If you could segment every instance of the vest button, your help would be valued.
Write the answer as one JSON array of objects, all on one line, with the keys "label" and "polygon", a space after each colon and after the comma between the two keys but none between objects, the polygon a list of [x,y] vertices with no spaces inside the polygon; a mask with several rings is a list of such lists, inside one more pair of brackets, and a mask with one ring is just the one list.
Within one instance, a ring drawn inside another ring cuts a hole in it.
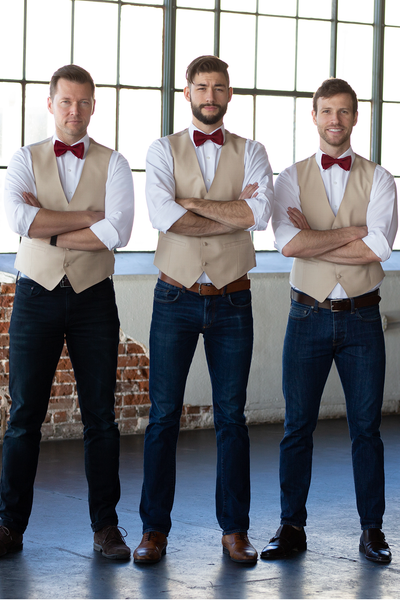
[{"label": "vest button", "polygon": [[207,242],[203,242],[203,246],[207,246],[208,245]]},{"label": "vest button", "polygon": [[202,263],[202,266],[206,266],[207,264],[204,260]]},{"label": "vest button", "polygon": [[67,263],[63,266],[65,267],[69,267],[69,263]]},{"label": "vest button", "polygon": [[337,279],[340,279],[341,277],[341,276],[339,273],[337,276]]}]

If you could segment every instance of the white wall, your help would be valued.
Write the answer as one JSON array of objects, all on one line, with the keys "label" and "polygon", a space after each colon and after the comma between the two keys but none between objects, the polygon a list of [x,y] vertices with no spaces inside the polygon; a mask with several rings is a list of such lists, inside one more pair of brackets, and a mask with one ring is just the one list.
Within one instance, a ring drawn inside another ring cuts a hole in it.
[{"label": "white wall", "polygon": [[[284,402],[281,389],[281,357],[289,304],[289,286],[287,273],[251,273],[255,337],[253,360],[248,389],[247,416],[248,422],[282,421],[284,417]],[[122,329],[125,333],[148,347],[148,339],[152,309],[152,299],[156,276],[150,275],[114,276],[117,299]],[[387,354],[387,371],[384,407],[384,412],[400,412],[400,271],[388,271],[381,289],[382,301],[380,305],[382,314],[387,317],[388,325],[385,335]],[[199,342],[189,376],[186,390],[185,403],[193,405],[211,405],[211,388],[208,375],[201,336]],[[325,389],[319,416],[327,418],[345,416],[344,399],[339,379],[334,366]]]}]

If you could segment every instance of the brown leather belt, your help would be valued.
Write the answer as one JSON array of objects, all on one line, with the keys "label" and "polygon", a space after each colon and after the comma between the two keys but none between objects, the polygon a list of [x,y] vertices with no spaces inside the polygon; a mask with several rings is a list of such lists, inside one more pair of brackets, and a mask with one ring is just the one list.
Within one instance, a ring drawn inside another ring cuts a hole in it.
[{"label": "brown leather belt", "polygon": [[291,292],[291,298],[297,302],[310,306],[315,306],[316,304],[318,308],[328,309],[334,312],[352,310],[352,307],[357,308],[375,305],[379,304],[381,298],[379,294],[379,289],[378,289],[366,294],[352,298],[340,299],[335,300],[333,299],[327,299],[323,302],[319,302],[307,295],[296,291],[292,289]]},{"label": "brown leather belt", "polygon": [[[229,294],[238,291],[250,289],[250,281],[246,274],[244,276],[219,289],[211,284],[202,284],[196,283],[189,288],[184,288],[188,291],[198,293],[199,295],[206,296]],[[164,282],[182,289],[184,286],[163,273],[161,273],[159,278]]]}]

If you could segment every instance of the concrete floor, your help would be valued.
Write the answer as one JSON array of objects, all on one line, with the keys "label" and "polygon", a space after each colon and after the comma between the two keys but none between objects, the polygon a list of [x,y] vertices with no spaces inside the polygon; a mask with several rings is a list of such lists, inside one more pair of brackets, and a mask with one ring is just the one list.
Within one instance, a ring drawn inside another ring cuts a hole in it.
[{"label": "concrete floor", "polygon": [[[308,505],[308,551],[283,561],[271,562],[259,560],[252,568],[236,564],[222,554],[219,529],[214,514],[215,443],[213,430],[182,432],[179,445],[177,493],[167,555],[159,564],[139,567],[131,561],[123,563],[108,560],[92,550],[92,535],[89,524],[81,441],[47,442],[42,444],[40,463],[36,482],[34,509],[25,537],[23,551],[0,559],[0,598],[7,598],[266,598],[400,598],[400,592],[400,468],[400,416],[385,417],[381,428],[386,450],[387,507],[384,528],[394,556],[392,563],[386,567],[369,563],[358,551],[359,528],[354,496],[347,425],[344,420],[320,421],[315,437],[315,454],[313,480]],[[252,504],[250,539],[260,551],[279,525],[278,454],[283,425],[260,425],[251,427],[252,461]],[[129,531],[127,541],[133,550],[141,538],[141,526],[138,511],[142,474],[142,436],[122,437],[121,470],[122,496],[119,506],[120,524]]]}]

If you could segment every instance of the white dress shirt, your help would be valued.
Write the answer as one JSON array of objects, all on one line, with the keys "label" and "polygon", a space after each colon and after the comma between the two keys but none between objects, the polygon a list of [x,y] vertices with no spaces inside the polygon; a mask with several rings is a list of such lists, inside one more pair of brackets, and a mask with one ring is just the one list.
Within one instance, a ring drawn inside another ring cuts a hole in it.
[{"label": "white dress shirt", "polygon": [[[368,233],[363,239],[364,243],[384,262],[390,257],[397,229],[397,196],[396,187],[393,176],[378,164],[375,169],[367,213],[366,222]],[[301,211],[300,196],[296,165],[294,164],[282,172],[278,177],[275,184],[275,202],[272,223],[275,234],[275,247],[281,252],[283,248],[300,230],[291,223],[287,213],[289,207],[296,208]],[[323,152],[319,149],[316,154],[316,158],[329,202],[333,212],[336,217],[344,195],[350,171],[346,171],[336,164],[326,170],[322,169],[321,160]],[[346,298],[347,296],[342,286],[338,283],[328,297],[333,298]],[[340,158],[351,155],[353,164],[355,154],[350,147]]]},{"label": "white dress shirt", "polygon": [[[170,143],[167,136],[154,141],[148,150],[146,162],[146,196],[150,219],[154,228],[165,233],[173,224],[185,214],[187,210],[175,202],[175,184],[173,160]],[[248,231],[266,229],[273,207],[273,174],[264,145],[248,139],[245,144],[243,189],[247,184],[258,183],[257,197],[246,200],[253,213],[255,223]],[[208,139],[203,145],[196,147],[193,141],[193,133],[197,129],[192,123],[189,127],[189,134],[194,147],[207,191],[209,191],[213,181],[220,157],[222,147]],[[210,283],[210,279],[203,273],[197,282],[204,283]],[[225,132],[223,124],[221,128],[225,138]]]},{"label": "white dress shirt", "polygon": [[[129,240],[132,230],[134,211],[134,196],[132,175],[128,162],[120,153],[113,151],[109,163],[105,199],[105,218],[92,225],[90,229],[109,250],[125,246]],[[30,192],[37,198],[37,193],[29,145],[19,149],[11,159],[6,175],[4,203],[6,215],[11,229],[20,236],[29,237],[29,229],[39,209],[25,203],[22,196],[22,192]],[[85,147],[84,158],[79,160],[70,150],[56,158],[61,184],[68,202],[70,202],[78,185],[82,172],[90,142],[87,133],[78,143],[83,142]],[[53,135],[53,144],[58,137]]]}]

